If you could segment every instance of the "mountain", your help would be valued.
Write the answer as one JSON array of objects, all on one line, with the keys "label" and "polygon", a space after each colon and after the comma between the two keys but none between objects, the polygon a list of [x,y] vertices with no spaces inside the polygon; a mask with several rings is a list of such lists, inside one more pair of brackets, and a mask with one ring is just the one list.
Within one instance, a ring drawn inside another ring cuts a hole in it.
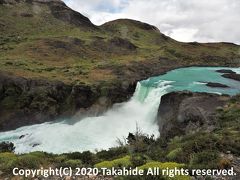
[{"label": "mountain", "polygon": [[100,113],[113,104],[128,99],[134,91],[137,81],[155,75],[160,74],[172,69],[185,66],[240,66],[240,60],[239,46],[231,43],[184,43],[176,41],[164,35],[154,26],[134,20],[120,19],[106,23],[101,26],[95,26],[88,18],[77,12],[72,10],[59,0],[0,0],[0,118],[0,131],[17,128],[23,125],[33,124],[73,115],[80,109],[83,114],[88,112]]}]

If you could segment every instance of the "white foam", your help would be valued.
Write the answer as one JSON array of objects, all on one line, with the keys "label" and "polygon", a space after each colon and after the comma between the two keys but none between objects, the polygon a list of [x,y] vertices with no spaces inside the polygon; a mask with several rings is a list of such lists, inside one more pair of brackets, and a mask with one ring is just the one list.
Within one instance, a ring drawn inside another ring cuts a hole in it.
[{"label": "white foam", "polygon": [[[121,138],[128,135],[129,132],[135,132],[137,123],[143,133],[152,134],[159,136],[158,126],[155,120],[161,96],[167,92],[166,90],[170,87],[169,82],[161,81],[157,87],[145,87],[141,86],[141,83],[138,83],[135,93],[131,100],[114,107],[101,116],[97,117],[89,117],[81,120],[74,124],[68,124],[67,120],[54,123],[45,123],[37,125],[24,127],[18,129],[14,131],[0,133],[0,141],[8,140],[14,143],[16,147],[16,153],[24,153],[34,151],[43,151],[55,153],[63,153],[68,152],[89,150],[93,151],[96,149],[100,150],[103,149],[107,149],[116,145],[117,138]],[[25,135],[23,138],[19,139],[20,135]],[[144,97],[141,101],[137,98]]]},{"label": "white foam", "polygon": [[202,85],[206,84],[208,83],[200,82],[195,82],[197,81],[193,82],[193,84]]}]

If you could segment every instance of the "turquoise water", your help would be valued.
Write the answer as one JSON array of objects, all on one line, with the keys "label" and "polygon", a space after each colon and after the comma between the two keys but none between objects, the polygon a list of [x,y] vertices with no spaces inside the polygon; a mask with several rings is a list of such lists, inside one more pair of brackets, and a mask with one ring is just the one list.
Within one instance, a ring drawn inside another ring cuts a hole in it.
[{"label": "turquoise water", "polygon": [[[146,80],[140,82],[142,86],[147,87],[157,87],[161,81],[166,81],[170,82],[171,88],[167,90],[169,91],[167,92],[176,91],[183,91],[185,90],[195,92],[204,92],[222,94],[235,95],[239,93],[240,93],[240,82],[222,77],[222,73],[215,72],[217,71],[215,70],[224,69],[230,69],[236,72],[240,72],[240,68],[235,68],[213,67],[189,67],[187,68],[183,68],[170,71],[166,74],[154,77],[152,77]],[[231,88],[214,88],[206,86],[207,85],[203,82],[212,82],[224,84],[229,86]],[[147,92],[144,92],[146,94],[142,96],[147,96]],[[144,100],[144,97],[139,98]]]},{"label": "turquoise water", "polygon": [[[159,136],[158,126],[156,122],[157,113],[161,98],[165,94],[172,91],[180,91],[185,90],[197,92],[204,92],[234,95],[240,92],[240,82],[229,79],[223,78],[220,73],[214,72],[219,69],[230,69],[239,73],[240,72],[240,68],[226,68],[194,67],[189,68],[183,68],[171,71],[164,75],[153,77],[138,83],[133,97],[127,102],[115,105],[105,113],[100,116],[81,119],[74,124],[70,124],[68,119],[56,122],[51,122],[30,126],[22,127],[16,130],[0,133],[0,141],[10,141],[14,143],[16,147],[16,153],[23,153],[35,151],[43,151],[55,153],[63,153],[67,152],[91,150],[91,151],[105,149],[115,146],[117,138],[126,137],[129,132],[135,132],[137,125],[143,133],[152,134],[156,137]],[[224,84],[229,86],[229,88],[215,88],[207,87],[205,83],[201,82],[215,82]],[[22,135],[26,135],[22,138],[18,138]]]}]

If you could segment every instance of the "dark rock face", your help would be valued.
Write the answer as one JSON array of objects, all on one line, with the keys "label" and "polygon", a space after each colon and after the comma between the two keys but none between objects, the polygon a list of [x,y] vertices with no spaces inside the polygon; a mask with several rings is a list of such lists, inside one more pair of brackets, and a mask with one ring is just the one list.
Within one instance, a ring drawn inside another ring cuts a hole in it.
[{"label": "dark rock face", "polygon": [[91,46],[97,48],[98,48],[99,51],[104,51],[108,53],[112,53],[121,55],[125,54],[129,54],[134,53],[136,52],[137,46],[136,46],[131,42],[127,39],[119,38],[120,37],[115,37],[110,39],[107,41],[102,40],[104,39],[97,39],[91,43]]},{"label": "dark rock face", "polygon": [[109,89],[103,93],[100,86],[98,87],[91,87],[84,85],[68,85],[61,82],[36,79],[27,79],[0,73],[0,131],[11,130],[22,126],[35,124],[55,120],[58,118],[69,117],[73,116],[77,111],[81,112],[77,118],[81,117],[89,113],[94,114],[99,114],[103,112],[114,103],[123,102],[129,98],[128,94],[132,94],[136,86],[129,84],[125,87],[117,86],[117,85]]},{"label": "dark rock face", "polygon": [[[46,2],[50,3],[49,4],[49,6],[55,18],[59,19],[68,23],[83,27],[83,26],[87,27],[96,28],[96,26],[92,24],[90,20],[86,17],[79,13],[75,11],[74,11],[68,7],[61,1],[54,1],[50,0]],[[34,2],[37,2],[42,1],[44,0],[34,0]],[[44,3],[46,3],[45,0]]]},{"label": "dark rock face", "polygon": [[9,142],[4,142],[0,143],[0,153],[5,152],[13,152],[15,148],[13,143]]},{"label": "dark rock face", "polygon": [[219,83],[209,82],[205,85],[207,86],[215,88],[229,88],[229,86]]},{"label": "dark rock face", "polygon": [[240,81],[240,74],[232,73],[228,73],[230,74],[224,74],[221,76],[229,79],[232,79],[238,81]]},{"label": "dark rock face", "polygon": [[218,70],[215,72],[224,73],[229,73],[233,74],[237,73],[233,71],[228,69],[220,69],[222,70]]},{"label": "dark rock face", "polygon": [[137,47],[128,40],[127,39],[123,39],[118,37],[116,37],[110,40],[110,44],[111,46],[115,46],[119,48],[124,48],[130,50],[135,50]]},{"label": "dark rock face", "polygon": [[[40,123],[55,117],[62,111],[63,105],[67,98],[67,94],[71,91],[70,87],[66,86],[62,83],[58,82],[51,83],[43,80],[28,80],[23,78],[0,74],[0,90],[1,94],[0,99],[0,130],[14,129],[14,128],[34,123]],[[14,103],[14,108],[12,108]]]},{"label": "dark rock face", "polygon": [[167,94],[162,97],[158,112],[158,119],[159,129],[161,137],[167,139],[172,138],[175,136],[191,133],[197,132],[198,130],[203,129],[207,131],[210,131],[215,128],[216,109],[225,105],[225,104],[230,97],[228,96],[222,96],[213,94],[203,93],[181,92],[174,92]]}]

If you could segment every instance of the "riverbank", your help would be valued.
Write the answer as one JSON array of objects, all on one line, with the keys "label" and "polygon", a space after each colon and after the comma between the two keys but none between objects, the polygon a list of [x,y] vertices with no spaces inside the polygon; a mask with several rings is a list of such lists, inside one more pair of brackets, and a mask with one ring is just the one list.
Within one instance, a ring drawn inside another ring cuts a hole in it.
[{"label": "riverbank", "polygon": [[[23,153],[37,151],[43,151],[55,153],[63,153],[71,151],[83,151],[88,150],[93,151],[96,149],[106,149],[116,145],[116,138],[121,137],[135,130],[137,124],[141,127],[144,133],[153,134],[158,138],[159,133],[165,134],[161,129],[160,132],[156,121],[157,113],[161,97],[170,92],[181,91],[200,92],[220,94],[227,94],[231,96],[238,94],[240,91],[240,84],[236,81],[222,77],[222,73],[216,72],[223,67],[188,67],[190,68],[182,68],[173,70],[163,75],[152,77],[143,81],[138,82],[137,87],[131,99],[123,103],[116,104],[105,112],[99,115],[93,113],[86,117],[75,116],[76,119],[68,118],[54,122],[49,122],[20,128],[16,130],[0,133],[0,141],[5,141],[10,139],[16,146],[16,153]],[[193,103],[188,106],[190,115],[187,115],[183,105],[176,103],[181,101],[181,96],[169,105],[167,109],[175,108],[175,111],[179,109],[183,111],[181,117],[189,116],[199,118],[196,122],[192,122],[193,128],[197,123],[201,124],[204,119],[209,119],[211,115],[204,114],[217,105],[217,96],[211,96],[206,95],[206,98],[202,97],[200,102],[196,101],[197,97],[189,98],[188,103]],[[226,85],[229,88],[214,87],[210,87],[205,83],[201,83],[204,81],[219,83]],[[173,110],[162,114],[168,117],[177,113]],[[172,119],[168,119],[162,122],[175,120],[175,115]],[[232,71],[238,72],[238,68],[231,68]],[[166,136],[170,136],[171,133],[166,133]],[[85,114],[82,110],[79,114]],[[196,107],[192,109],[189,107]]]},{"label": "riverbank", "polygon": [[[211,117],[214,121],[214,128],[203,128],[208,121],[203,122],[202,127],[195,131],[187,131],[184,133],[175,130],[175,134],[166,139],[161,137],[156,139],[151,136],[141,133],[141,127],[127,137],[126,144],[119,144],[119,147],[112,148],[94,153],[89,152],[82,152],[68,153],[57,155],[40,152],[35,152],[27,154],[19,155],[11,153],[0,153],[0,161],[1,177],[12,177],[11,174],[13,167],[36,169],[42,167],[70,167],[74,168],[79,167],[94,167],[99,168],[103,167],[108,168],[115,167],[117,168],[126,167],[152,168],[150,167],[168,168],[207,169],[227,169],[233,167],[236,174],[233,178],[239,178],[240,169],[239,162],[239,139],[240,135],[238,130],[239,128],[239,104],[240,100],[238,95],[226,100],[226,95],[224,98],[224,104],[219,104],[214,113]],[[206,100],[206,96],[215,98],[217,97],[222,98],[221,96],[202,93],[177,93],[177,96],[174,93],[165,95],[164,99],[173,99],[179,96],[183,96],[182,101],[188,102],[188,98],[202,97]],[[124,179],[133,179],[135,178],[142,179],[146,178],[144,175],[137,177],[121,177]],[[76,177],[77,179],[86,178],[93,179],[98,177],[82,177]],[[176,180],[180,178],[189,179],[189,177],[175,177]],[[222,178],[219,176],[213,177],[213,179]],[[186,125],[185,121],[179,123]],[[60,179],[57,176],[52,178]],[[5,151],[11,151],[11,148],[7,150]],[[105,178],[114,178],[110,176]],[[151,180],[151,176],[147,177]],[[164,101],[161,108],[163,108]]]},{"label": "riverbank", "polygon": [[[93,116],[100,115],[107,111],[114,104],[124,102],[130,99],[135,91],[137,82],[145,79],[149,77],[164,74],[172,70],[187,67],[210,67],[212,66],[196,65],[191,66],[181,65],[173,65],[166,67],[162,67],[161,63],[156,64],[150,64],[143,66],[142,65],[134,66],[135,71],[133,72],[131,77],[125,77],[125,75],[118,75],[122,78],[114,82],[107,81],[90,85],[86,84],[66,84],[60,81],[50,81],[46,79],[29,79],[12,75],[8,73],[0,73],[0,93],[1,91],[0,104],[1,108],[0,113],[1,117],[0,122],[0,131],[14,130],[15,129],[23,126],[37,124],[52,121],[59,119],[80,119],[89,116]],[[150,71],[153,66],[155,68]]]}]

